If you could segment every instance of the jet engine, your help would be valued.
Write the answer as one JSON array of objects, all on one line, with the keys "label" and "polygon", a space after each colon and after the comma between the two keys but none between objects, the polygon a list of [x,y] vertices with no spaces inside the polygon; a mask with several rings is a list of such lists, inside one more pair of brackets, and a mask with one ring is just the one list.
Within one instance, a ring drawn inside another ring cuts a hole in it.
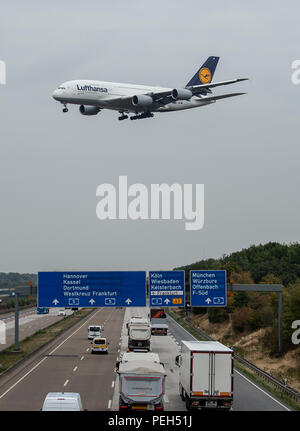
[{"label": "jet engine", "polygon": [[186,89],[173,89],[171,93],[171,95],[174,100],[186,100],[190,99],[193,95],[193,94],[190,90]]},{"label": "jet engine", "polygon": [[100,110],[100,108],[96,106],[90,106],[80,105],[79,110],[82,115],[89,115],[87,116],[93,115],[97,115]]},{"label": "jet engine", "polygon": [[132,98],[132,104],[135,106],[144,107],[152,105],[153,101],[152,97],[145,95],[134,95]]}]

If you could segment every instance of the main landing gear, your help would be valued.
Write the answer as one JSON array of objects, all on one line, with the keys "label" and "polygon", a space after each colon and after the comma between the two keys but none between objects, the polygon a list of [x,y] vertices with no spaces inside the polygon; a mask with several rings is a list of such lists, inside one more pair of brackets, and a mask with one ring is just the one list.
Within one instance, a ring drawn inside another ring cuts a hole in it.
[{"label": "main landing gear", "polygon": [[123,114],[117,118],[121,121],[127,119],[128,119],[128,115],[125,115]]},{"label": "main landing gear", "polygon": [[145,113],[143,113],[139,115],[132,116],[131,115],[130,120],[135,120],[139,119],[150,118],[154,117],[154,114],[149,112]]},{"label": "main landing gear", "polygon": [[69,112],[68,111],[67,105],[65,104],[63,104],[64,107],[62,111],[65,113]]}]

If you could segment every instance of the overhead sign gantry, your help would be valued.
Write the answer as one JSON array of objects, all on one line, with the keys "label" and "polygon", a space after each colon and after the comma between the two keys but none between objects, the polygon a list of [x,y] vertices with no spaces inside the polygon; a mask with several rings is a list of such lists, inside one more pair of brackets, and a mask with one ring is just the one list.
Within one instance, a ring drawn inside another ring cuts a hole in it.
[{"label": "overhead sign gantry", "polygon": [[117,306],[136,307],[142,307],[146,306],[146,271],[102,271],[98,272],[94,271],[81,272],[77,271],[70,271],[66,272],[38,272],[38,307],[113,307]]}]

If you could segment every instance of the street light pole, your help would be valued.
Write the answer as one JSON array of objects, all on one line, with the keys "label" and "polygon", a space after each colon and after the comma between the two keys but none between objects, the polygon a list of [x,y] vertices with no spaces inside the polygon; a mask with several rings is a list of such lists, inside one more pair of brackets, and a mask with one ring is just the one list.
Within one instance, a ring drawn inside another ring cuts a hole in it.
[{"label": "street light pole", "polygon": [[14,352],[18,352],[20,351],[19,344],[19,306],[18,297],[18,293],[15,291],[15,330],[15,341]]}]

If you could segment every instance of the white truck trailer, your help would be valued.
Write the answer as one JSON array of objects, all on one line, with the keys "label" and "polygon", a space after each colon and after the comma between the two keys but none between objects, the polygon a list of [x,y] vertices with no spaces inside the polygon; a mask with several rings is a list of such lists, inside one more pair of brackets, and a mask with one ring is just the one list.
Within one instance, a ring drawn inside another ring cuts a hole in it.
[{"label": "white truck trailer", "polygon": [[179,374],[179,390],[181,397],[185,402],[187,410],[198,409],[222,409],[230,410],[233,402],[233,351],[229,348],[216,341],[182,341],[181,346],[181,354],[176,357],[175,363],[180,367]]},{"label": "white truck trailer", "polygon": [[132,410],[164,410],[164,404],[163,399],[165,391],[165,385],[166,373],[163,364],[160,362],[158,354],[152,353],[129,352],[123,354],[121,360],[117,362],[116,366],[119,377],[119,410],[129,409]]},{"label": "white truck trailer", "polygon": [[145,321],[135,322],[129,322],[128,327],[128,347],[129,351],[136,350],[141,350],[139,349],[150,351],[151,339],[151,326],[149,321],[146,318]]}]

